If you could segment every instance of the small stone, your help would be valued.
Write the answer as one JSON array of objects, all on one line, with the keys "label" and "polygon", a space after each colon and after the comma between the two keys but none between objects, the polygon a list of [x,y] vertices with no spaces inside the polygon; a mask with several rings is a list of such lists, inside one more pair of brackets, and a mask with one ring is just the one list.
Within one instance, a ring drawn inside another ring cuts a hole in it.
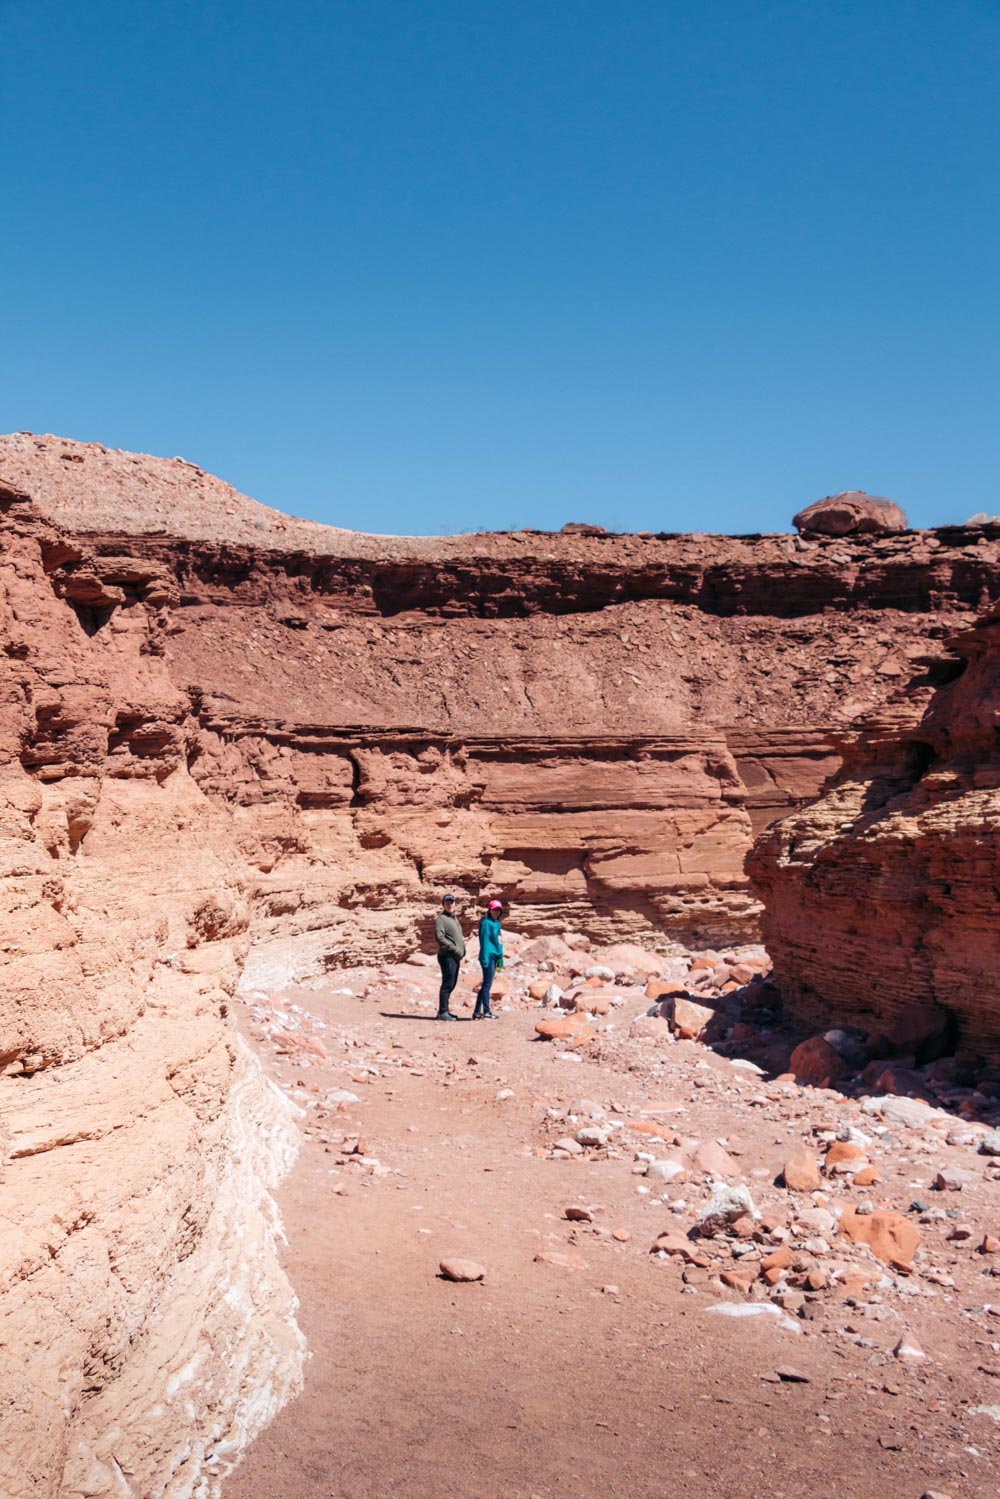
[{"label": "small stone", "polygon": [[752,1272],[741,1270],[724,1270],[720,1278],[723,1284],[729,1288],[734,1289],[746,1294],[752,1289],[755,1277]]},{"label": "small stone", "polygon": [[679,1039],[697,1040],[704,1036],[715,1017],[715,1011],[708,1007],[697,1003],[685,997],[678,997],[664,1001],[663,1008],[667,1013],[666,1018],[671,1022],[674,1033]]},{"label": "small stone", "polygon": [[705,1267],[709,1262],[689,1241],[680,1234],[666,1233],[660,1235],[651,1247],[650,1253],[664,1253],[672,1257],[679,1258],[688,1263]]},{"label": "small stone", "polygon": [[1000,1239],[988,1233],[986,1233],[979,1247],[980,1253],[987,1254],[993,1254],[1000,1251]]},{"label": "small stone", "polygon": [[565,1218],[571,1221],[593,1222],[594,1218],[594,1214],[591,1208],[583,1205],[570,1205],[565,1208]]},{"label": "small stone", "polygon": [[904,1335],[897,1343],[893,1350],[894,1356],[901,1362],[914,1364],[924,1361],[927,1355],[916,1340],[911,1337]]},{"label": "small stone", "polygon": [[974,1174],[956,1167],[946,1167],[939,1171],[935,1176],[933,1185],[936,1190],[959,1191],[963,1190],[964,1186],[975,1180]]},{"label": "small stone", "polygon": [[442,1277],[450,1281],[466,1283],[480,1281],[485,1277],[486,1271],[484,1267],[473,1261],[462,1258],[450,1258],[440,1262],[439,1270]]},{"label": "small stone", "polygon": [[725,1230],[730,1225],[745,1214],[757,1217],[756,1209],[748,1189],[744,1185],[730,1186],[719,1184],[714,1187],[709,1202],[700,1214],[695,1227],[697,1233],[705,1237],[711,1237]]},{"label": "small stone", "polygon": [[861,1146],[848,1142],[835,1141],[829,1147],[824,1162],[824,1167],[828,1175],[837,1166],[846,1163],[865,1160],[865,1151]]},{"label": "small stone", "polygon": [[981,1154],[993,1157],[1000,1157],[1000,1130],[994,1130],[987,1134],[980,1140],[979,1151]]},{"label": "small stone", "polygon": [[795,1383],[802,1383],[806,1384],[811,1383],[811,1376],[798,1369],[791,1366],[783,1366],[776,1370],[779,1379],[784,1382]]},{"label": "small stone", "polygon": [[782,1171],[784,1183],[789,1190],[800,1192],[811,1192],[817,1190],[820,1185],[819,1164],[811,1151],[803,1148],[792,1153],[785,1161]]},{"label": "small stone", "polygon": [[629,1242],[631,1238],[631,1234],[629,1230],[620,1227],[612,1230],[612,1238],[618,1242],[625,1243]]},{"label": "small stone", "polygon": [[567,1137],[562,1137],[554,1143],[553,1149],[561,1152],[567,1155],[576,1156],[583,1154],[583,1147],[574,1139]]},{"label": "small stone", "polygon": [[890,1210],[869,1211],[866,1215],[853,1208],[846,1208],[840,1218],[839,1232],[857,1243],[868,1244],[874,1254],[885,1263],[898,1265],[906,1269],[912,1264],[913,1256],[921,1241],[919,1230],[902,1215]]},{"label": "small stone", "polygon": [[792,1052],[789,1067],[796,1081],[802,1084],[820,1087],[825,1087],[846,1077],[849,1069],[834,1048],[821,1036],[814,1036],[800,1043]]},{"label": "small stone", "polygon": [[542,1251],[534,1256],[535,1262],[563,1269],[573,1270],[586,1268],[586,1261],[579,1256],[555,1251]]}]

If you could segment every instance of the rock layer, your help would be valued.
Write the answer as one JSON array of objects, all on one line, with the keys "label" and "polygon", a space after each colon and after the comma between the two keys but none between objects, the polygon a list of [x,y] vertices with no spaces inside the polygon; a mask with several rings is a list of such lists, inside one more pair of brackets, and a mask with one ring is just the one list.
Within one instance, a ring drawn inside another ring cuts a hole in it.
[{"label": "rock layer", "polygon": [[[885,1034],[900,1048],[918,1053],[921,1039],[945,1029],[948,1012],[958,1019],[958,1042],[985,1056],[1000,1057],[996,986],[1000,963],[997,930],[1000,866],[1000,618],[994,614],[951,640],[953,681],[939,690],[917,726],[872,725],[847,745],[844,768],[825,797],[774,825],[756,847],[749,863],[754,885],[765,902],[764,933],[783,995],[802,1013],[824,1023],[833,1015]],[[935,1006],[945,1012],[935,1028]]]}]

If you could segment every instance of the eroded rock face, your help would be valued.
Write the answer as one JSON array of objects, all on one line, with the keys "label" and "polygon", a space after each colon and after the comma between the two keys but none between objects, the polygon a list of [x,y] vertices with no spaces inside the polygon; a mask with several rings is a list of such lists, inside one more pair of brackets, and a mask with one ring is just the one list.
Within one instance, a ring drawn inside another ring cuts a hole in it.
[{"label": "eroded rock face", "polygon": [[49,527],[9,523],[0,568],[0,617],[6,648],[0,739],[0,1384],[0,1491],[10,1499],[113,1494],[207,1495],[242,1443],[297,1386],[301,1356],[292,1292],[275,1258],[276,1219],[269,1192],[295,1149],[290,1111],[225,1021],[225,1006],[245,953],[251,903],[226,813],[202,793],[187,769],[188,706],[148,647],[152,637],[144,609],[103,639],[89,634],[53,586],[44,561],[60,543]]},{"label": "eroded rock face", "polygon": [[996,736],[1000,705],[1000,619],[995,615],[950,641],[957,679],[937,692],[920,724],[894,732],[891,725],[870,729],[847,747],[844,769],[825,797],[771,827],[756,847],[749,863],[753,884],[765,902],[764,935],[775,962],[775,976],[788,1003],[820,1021],[836,1015],[893,1038],[919,1058],[948,1026],[935,1020],[934,1006],[956,1018],[959,1042],[987,1056],[1000,1055],[996,994],[998,968],[997,889],[1000,885],[1000,747]]}]

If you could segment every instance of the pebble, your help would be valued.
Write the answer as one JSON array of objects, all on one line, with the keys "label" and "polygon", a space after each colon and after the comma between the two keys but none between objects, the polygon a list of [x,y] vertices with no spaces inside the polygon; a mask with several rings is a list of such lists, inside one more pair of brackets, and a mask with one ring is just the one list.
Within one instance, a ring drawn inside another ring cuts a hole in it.
[{"label": "pebble", "polygon": [[468,1283],[480,1281],[486,1276],[486,1269],[474,1261],[462,1258],[450,1258],[441,1261],[439,1268],[440,1274],[446,1279],[453,1282]]},{"label": "pebble", "polygon": [[893,1353],[897,1360],[906,1363],[919,1363],[925,1360],[927,1355],[916,1340],[911,1337],[904,1335],[897,1343],[893,1349]]},{"label": "pebble", "polygon": [[586,1268],[586,1262],[579,1256],[556,1251],[543,1251],[535,1255],[534,1260],[538,1263],[569,1270]]},{"label": "pebble", "polygon": [[792,1153],[785,1161],[782,1171],[785,1186],[791,1190],[799,1192],[811,1192],[817,1190],[820,1185],[819,1164],[812,1152],[804,1148]]}]

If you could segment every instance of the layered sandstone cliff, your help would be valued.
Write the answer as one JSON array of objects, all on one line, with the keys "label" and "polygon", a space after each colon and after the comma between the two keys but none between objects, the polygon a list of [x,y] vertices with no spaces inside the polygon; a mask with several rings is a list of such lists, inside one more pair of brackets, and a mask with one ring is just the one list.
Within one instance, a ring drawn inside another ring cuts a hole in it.
[{"label": "layered sandstone cliff", "polygon": [[[798,1011],[824,1023],[834,1016],[885,1034],[910,1005],[941,1007],[957,1020],[957,1043],[988,1057],[1000,1057],[996,994],[1000,953],[1000,616],[993,614],[951,640],[953,681],[937,691],[919,724],[872,723],[846,744],[845,767],[822,799],[776,824],[757,845],[749,863],[754,883],[765,903],[764,930],[782,992]],[[923,1021],[934,1031],[933,1011]]]},{"label": "layered sandstone cliff", "polygon": [[4,646],[4,708],[0,723],[0,1491],[6,1499],[123,1494],[204,1495],[241,1446],[297,1385],[301,1356],[292,1292],[275,1258],[276,1221],[269,1191],[295,1148],[290,1111],[226,1023],[225,1010],[246,950],[251,897],[226,814],[198,788],[187,767],[189,707],[152,651],[146,611],[124,612],[109,635],[88,632],[55,581],[56,563],[70,555],[60,534],[38,518],[7,513],[0,564],[0,609]]},{"label": "layered sandstone cliff", "polygon": [[[1000,591],[1000,549],[982,527],[860,538],[542,535],[526,532],[447,538],[381,538],[294,521],[249,500],[182,460],[157,460],[21,433],[0,443],[0,474],[14,511],[61,528],[67,551],[49,556],[49,577],[93,641],[111,646],[137,626],[188,713],[184,758],[194,782],[227,812],[253,891],[255,962],[300,978],[356,956],[392,956],[416,940],[441,882],[504,893],[529,931],[575,924],[601,938],[623,929],[670,930],[708,941],[751,933],[758,908],[742,869],[753,834],[775,815],[816,795],[839,762],[835,736],[887,703],[915,721],[927,700],[942,639]],[[161,730],[139,705],[116,729],[116,754],[141,757]]]},{"label": "layered sandstone cliff", "polygon": [[842,736],[875,712],[915,725],[949,660],[942,641],[1000,595],[1000,546],[983,527],[855,539],[507,534],[452,538],[379,538],[294,521],[249,500],[192,466],[20,433],[0,441],[5,698],[0,745],[4,796],[0,1016],[0,1234],[0,1375],[7,1399],[0,1436],[0,1492],[21,1495],[205,1494],[236,1446],[296,1385],[300,1353],[290,1290],[276,1265],[269,1188],[292,1147],[287,1110],[263,1082],[229,1028],[225,1002],[239,976],[281,983],[353,962],[401,956],[424,934],[443,884],[505,894],[523,931],[576,927],[600,939],[632,930],[725,940],[754,933],[759,907],[742,869],[755,832],[817,794],[839,765]]}]

